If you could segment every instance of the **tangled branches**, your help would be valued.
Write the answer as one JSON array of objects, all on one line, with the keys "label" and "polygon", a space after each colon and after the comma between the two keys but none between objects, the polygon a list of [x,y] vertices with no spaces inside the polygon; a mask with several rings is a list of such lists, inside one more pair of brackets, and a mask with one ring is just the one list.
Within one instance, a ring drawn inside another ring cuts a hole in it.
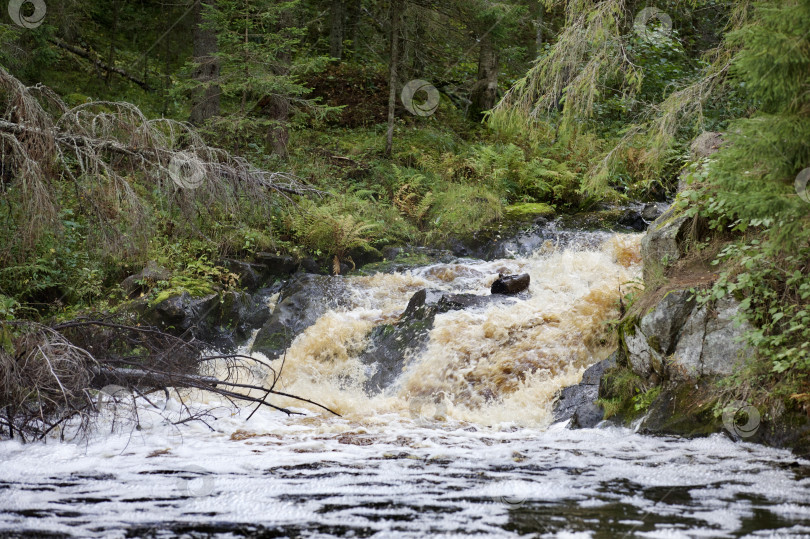
[{"label": "tangled branches", "polygon": [[[205,355],[199,342],[188,342],[150,327],[137,326],[109,319],[105,320],[80,319],[50,327],[31,322],[12,322],[0,324],[0,429],[9,436],[24,440],[41,439],[59,427],[64,438],[66,431],[84,432],[98,414],[101,397],[128,398],[159,409],[150,397],[151,393],[162,392],[168,401],[170,391],[174,391],[183,410],[174,423],[182,423],[201,418],[190,407],[181,389],[196,389],[219,395],[234,405],[245,403],[293,414],[291,410],[273,404],[267,400],[273,395],[295,399],[332,411],[311,400],[275,390],[284,363],[277,369],[269,363],[244,355]],[[271,380],[268,387],[263,380]]]},{"label": "tangled branches", "polygon": [[[247,204],[256,211],[268,210],[278,196],[288,199],[290,195],[314,191],[289,174],[259,170],[244,159],[207,145],[190,124],[162,118],[150,120],[135,106],[127,103],[93,102],[70,108],[53,92],[42,86],[27,87],[0,66],[0,100],[5,101],[0,118],[0,198],[5,198],[21,209],[12,225],[22,251],[33,246],[43,230],[55,227],[61,198],[66,192],[55,179],[67,180],[81,205],[81,211],[91,219],[96,242],[110,253],[132,252],[153,233],[147,223],[149,203],[162,202],[180,210],[187,220],[204,212],[218,211],[218,215],[238,215]],[[156,201],[155,192],[163,195]]]}]

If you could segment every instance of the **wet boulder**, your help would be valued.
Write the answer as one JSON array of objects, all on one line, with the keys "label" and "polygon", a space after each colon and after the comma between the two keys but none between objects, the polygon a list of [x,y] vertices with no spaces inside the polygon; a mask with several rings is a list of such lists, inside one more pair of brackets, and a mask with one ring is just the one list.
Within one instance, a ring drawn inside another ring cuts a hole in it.
[{"label": "wet boulder", "polygon": [[152,325],[166,332],[186,338],[193,338],[211,345],[223,351],[229,351],[248,339],[253,330],[261,326],[269,315],[265,306],[267,297],[261,291],[254,294],[236,291],[228,291],[195,298],[186,292],[170,297],[152,306],[146,300],[139,300],[131,305],[130,309],[138,314],[142,323]]},{"label": "wet boulder", "polygon": [[464,310],[485,307],[494,304],[504,305],[513,304],[515,300],[498,295],[485,296],[473,294],[446,294],[441,296],[436,306],[438,312],[443,313],[455,310]]},{"label": "wet boulder", "polygon": [[604,410],[594,402],[598,397],[600,384],[602,376],[607,370],[615,366],[618,355],[615,353],[608,358],[589,367],[583,374],[583,378],[579,384],[565,388],[560,391],[554,404],[552,415],[554,424],[571,419],[570,428],[591,428],[604,419]]},{"label": "wet boulder", "polygon": [[281,276],[281,277],[290,275],[298,270],[300,263],[292,257],[288,255],[281,255],[265,252],[259,252],[255,254],[256,263],[264,268],[264,272],[270,275]]},{"label": "wet boulder", "polygon": [[404,369],[407,358],[422,351],[426,347],[436,315],[453,311],[479,308],[494,304],[513,304],[513,299],[502,296],[484,296],[472,294],[443,294],[439,291],[423,289],[415,293],[411,298],[405,310],[396,323],[377,326],[371,332],[368,338],[369,343],[359,359],[374,372],[365,385],[366,391],[371,394],[378,393],[394,383]]},{"label": "wet boulder", "polygon": [[436,306],[427,303],[428,291],[424,289],[414,293],[398,322],[391,324],[384,324],[374,328],[368,338],[369,344],[359,357],[362,363],[371,367],[373,374],[366,382],[365,389],[370,394],[378,393],[393,383],[403,370],[405,361],[409,354],[417,353],[426,346],[438,310]]},{"label": "wet boulder", "polygon": [[278,303],[267,321],[258,332],[251,351],[261,353],[271,360],[281,357],[295,337],[312,325],[326,312],[348,304],[351,296],[342,278],[323,275],[300,274],[282,289]]},{"label": "wet boulder", "polygon": [[500,294],[513,295],[525,290],[529,287],[530,282],[530,278],[529,274],[523,274],[519,275],[499,275],[498,279],[491,285],[491,294]]}]

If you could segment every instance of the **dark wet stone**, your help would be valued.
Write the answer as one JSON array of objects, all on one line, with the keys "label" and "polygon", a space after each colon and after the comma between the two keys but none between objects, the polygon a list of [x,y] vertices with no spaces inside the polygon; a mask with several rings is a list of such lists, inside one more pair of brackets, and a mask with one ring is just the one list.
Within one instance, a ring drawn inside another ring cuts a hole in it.
[{"label": "dark wet stone", "polygon": [[253,263],[232,259],[225,259],[222,264],[231,272],[239,276],[239,286],[249,290],[254,290],[265,284],[270,276],[266,265]]},{"label": "dark wet stone", "polygon": [[186,293],[171,297],[153,306],[144,301],[133,304],[132,309],[141,316],[143,322],[157,327],[172,334],[188,338],[192,337],[226,351],[232,350],[239,344],[247,340],[252,332],[263,324],[270,314],[266,307],[267,296],[261,293],[252,294],[245,292],[229,291],[195,298]]},{"label": "dark wet stone", "polygon": [[260,252],[255,255],[256,262],[264,267],[269,274],[279,276],[285,276],[290,275],[298,270],[299,266],[299,262],[291,256],[285,255],[280,255],[264,252]]},{"label": "dark wet stone", "polygon": [[314,258],[308,257],[301,260],[300,265],[300,269],[306,273],[313,274],[319,274],[324,273],[323,267]]},{"label": "dark wet stone", "polygon": [[584,403],[576,408],[573,415],[571,423],[571,428],[575,429],[588,428],[593,428],[604,419],[604,410],[592,401]]},{"label": "dark wet stone", "polygon": [[414,294],[397,323],[378,326],[374,328],[369,336],[369,344],[360,357],[361,362],[372,367],[375,371],[365,385],[366,391],[373,394],[381,391],[393,383],[402,372],[408,353],[417,353],[425,347],[437,313],[436,305],[426,305],[427,291],[423,289]]},{"label": "dark wet stone", "polygon": [[315,323],[319,317],[329,311],[346,304],[349,297],[343,278],[322,275],[300,274],[282,289],[280,298],[272,314],[267,321],[258,332],[251,351],[259,352],[272,360],[281,356],[296,336]]},{"label": "dark wet stone", "polygon": [[523,274],[519,275],[513,275],[505,276],[501,275],[491,286],[491,294],[506,294],[511,295],[516,294],[528,288],[530,283],[530,278],[529,274]]},{"label": "dark wet stone", "polygon": [[617,354],[615,353],[608,358],[593,365],[584,372],[582,380],[579,384],[562,389],[553,407],[553,422],[555,423],[571,419],[570,428],[592,428],[604,418],[604,410],[594,403],[598,397],[601,378],[606,371],[616,365]]},{"label": "dark wet stone", "polygon": [[619,220],[618,224],[629,228],[635,231],[642,232],[646,230],[649,224],[644,219],[641,212],[633,209],[628,209]]}]

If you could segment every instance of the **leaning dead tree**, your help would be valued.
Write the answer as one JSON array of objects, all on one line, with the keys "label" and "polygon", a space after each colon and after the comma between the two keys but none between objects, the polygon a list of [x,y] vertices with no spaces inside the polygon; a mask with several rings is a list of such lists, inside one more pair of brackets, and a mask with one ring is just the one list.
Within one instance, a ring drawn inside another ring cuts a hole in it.
[{"label": "leaning dead tree", "polygon": [[311,400],[276,390],[284,362],[271,364],[245,355],[204,355],[203,343],[183,340],[154,328],[134,325],[129,321],[107,319],[80,319],[52,326],[29,322],[0,322],[0,437],[20,438],[24,441],[42,439],[52,433],[80,433],[85,431],[99,414],[101,398],[125,399],[158,409],[153,393],[162,394],[167,402],[172,391],[183,409],[173,424],[206,419],[191,408],[180,389],[195,389],[216,394],[234,405],[249,405],[269,408],[289,414],[297,413],[270,402],[272,397],[285,397],[314,405],[332,413],[329,409]]},{"label": "leaning dead tree", "polygon": [[214,209],[221,215],[238,215],[247,205],[254,211],[269,209],[278,199],[316,191],[290,174],[261,170],[244,159],[207,145],[192,125],[163,118],[149,120],[134,104],[114,102],[93,102],[70,108],[52,90],[40,85],[29,87],[0,67],[0,170],[2,183],[0,195],[21,209],[14,233],[21,246],[33,246],[43,230],[56,226],[60,197],[66,180],[83,205],[82,211],[94,220],[93,232],[109,252],[132,252],[132,242],[150,237],[153,232],[145,223],[150,205],[147,201],[155,189],[189,218]]}]

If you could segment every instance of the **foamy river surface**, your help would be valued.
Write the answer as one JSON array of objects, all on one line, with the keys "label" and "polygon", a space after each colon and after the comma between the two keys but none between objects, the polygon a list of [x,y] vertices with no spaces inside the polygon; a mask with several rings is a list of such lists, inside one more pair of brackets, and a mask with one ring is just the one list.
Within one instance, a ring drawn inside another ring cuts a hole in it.
[{"label": "foamy river surface", "polygon": [[[45,537],[420,537],[424,536],[659,537],[810,537],[810,464],[785,451],[732,441],[720,435],[696,440],[641,436],[626,428],[608,427],[573,431],[551,423],[551,406],[557,389],[577,382],[584,368],[608,355],[611,343],[605,341],[605,322],[617,316],[617,297],[640,273],[637,235],[596,234],[578,236],[575,241],[550,241],[514,258],[491,261],[462,260],[394,273],[344,279],[351,299],[323,316],[296,338],[287,352],[280,389],[317,400],[342,415],[337,417],[295,401],[273,401],[305,414],[291,417],[267,410],[237,410],[204,394],[184,394],[205,421],[173,427],[168,420],[183,411],[175,398],[143,403],[123,421],[109,408],[89,437],[24,445],[16,441],[0,441],[0,536]],[[426,346],[407,357],[399,378],[383,391],[369,393],[367,383],[375,368],[359,359],[372,327],[396,320],[417,290],[485,295],[498,273],[530,273],[531,290],[511,301],[437,315]]]}]

